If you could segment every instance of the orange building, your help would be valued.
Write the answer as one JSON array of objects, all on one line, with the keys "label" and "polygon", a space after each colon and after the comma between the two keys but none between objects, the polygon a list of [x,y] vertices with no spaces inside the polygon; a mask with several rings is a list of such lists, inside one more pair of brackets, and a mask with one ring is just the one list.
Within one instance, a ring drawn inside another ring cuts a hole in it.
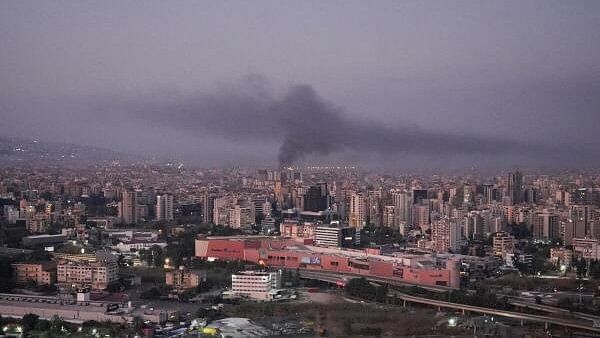
[{"label": "orange building", "polygon": [[16,263],[12,264],[15,280],[17,284],[25,284],[32,281],[40,285],[53,285],[56,281],[56,264],[53,262],[33,262],[29,263]]},{"label": "orange building", "polygon": [[274,268],[303,269],[390,278],[409,283],[432,286],[445,286],[459,289],[460,283],[458,263],[451,259],[442,259],[426,255],[405,254],[400,256],[390,256],[378,254],[372,251],[328,248],[306,245],[290,240],[284,240],[276,238],[236,237],[231,238],[223,237],[210,237],[196,240],[196,256],[207,259],[243,260]]}]

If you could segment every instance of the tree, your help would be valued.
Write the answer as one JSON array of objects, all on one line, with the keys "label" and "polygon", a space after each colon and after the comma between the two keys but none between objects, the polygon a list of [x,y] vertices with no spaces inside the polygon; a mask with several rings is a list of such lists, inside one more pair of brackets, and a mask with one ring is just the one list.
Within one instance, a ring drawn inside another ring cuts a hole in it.
[{"label": "tree", "polygon": [[573,309],[573,304],[570,298],[568,297],[563,297],[559,299],[557,303],[557,306],[561,308],[570,310],[571,312]]},{"label": "tree", "polygon": [[65,323],[58,315],[54,315],[50,321],[50,331],[53,332],[61,332],[65,324]]},{"label": "tree", "polygon": [[587,263],[585,259],[581,259],[580,257],[580,259],[576,261],[574,265],[576,270],[576,274],[578,278],[584,278],[587,272]]},{"label": "tree", "polygon": [[11,267],[11,262],[6,259],[5,257],[0,260],[0,292],[8,292],[14,287],[14,283],[12,278],[13,272],[12,265]]},{"label": "tree", "polygon": [[142,318],[138,316],[135,316],[133,319],[133,326],[136,332],[140,332],[144,327],[144,322]]},{"label": "tree", "polygon": [[593,260],[590,264],[590,269],[589,273],[592,278],[595,279],[599,279],[600,277],[600,261],[596,260]]},{"label": "tree", "polygon": [[23,328],[24,331],[27,332],[33,330],[36,326],[38,322],[39,316],[31,313],[24,315],[21,321]]},{"label": "tree", "polygon": [[38,320],[36,325],[35,328],[36,331],[45,332],[49,331],[51,326],[49,321],[45,320]]},{"label": "tree", "polygon": [[518,223],[520,224],[515,224],[511,226],[511,234],[517,239],[524,239],[529,238],[531,237],[531,233],[527,224],[523,223]]}]

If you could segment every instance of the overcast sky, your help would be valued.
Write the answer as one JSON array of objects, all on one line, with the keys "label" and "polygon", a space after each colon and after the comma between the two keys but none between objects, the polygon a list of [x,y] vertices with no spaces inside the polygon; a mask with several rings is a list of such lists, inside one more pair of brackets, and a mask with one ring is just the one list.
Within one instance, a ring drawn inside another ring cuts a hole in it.
[{"label": "overcast sky", "polygon": [[43,1],[0,1],[0,135],[15,136],[104,147],[137,154],[169,157],[200,165],[277,163],[284,151],[295,153],[282,161],[322,162],[336,161],[423,165],[534,164],[599,163],[600,150],[600,1],[158,1]]}]

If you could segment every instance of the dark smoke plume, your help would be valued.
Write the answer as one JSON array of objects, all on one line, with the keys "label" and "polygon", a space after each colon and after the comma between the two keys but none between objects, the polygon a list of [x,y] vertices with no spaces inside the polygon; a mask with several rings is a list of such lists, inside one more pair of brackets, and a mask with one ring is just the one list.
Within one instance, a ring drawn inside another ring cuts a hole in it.
[{"label": "dark smoke plume", "polygon": [[534,148],[515,141],[493,139],[474,136],[433,132],[415,127],[388,125],[357,121],[347,117],[342,110],[323,99],[308,85],[293,85],[282,95],[272,95],[263,81],[254,79],[237,86],[223,87],[209,94],[185,95],[175,95],[127,102],[126,109],[136,111],[139,117],[193,133],[205,133],[222,136],[242,142],[261,140],[281,142],[278,158],[280,165],[290,165],[310,154],[327,154],[348,150],[385,154],[408,153],[438,156],[464,154],[490,154],[513,153]]}]

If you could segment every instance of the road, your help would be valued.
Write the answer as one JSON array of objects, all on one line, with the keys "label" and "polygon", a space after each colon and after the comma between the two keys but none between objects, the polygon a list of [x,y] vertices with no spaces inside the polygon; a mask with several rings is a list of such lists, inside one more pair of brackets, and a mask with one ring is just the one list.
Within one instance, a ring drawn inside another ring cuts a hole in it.
[{"label": "road", "polygon": [[[599,317],[583,314],[579,314],[579,319],[566,319],[547,316],[528,314],[482,307],[473,306],[436,300],[408,295],[397,291],[391,291],[392,295],[396,298],[407,302],[416,303],[442,308],[447,308],[492,315],[520,320],[530,322],[543,323],[548,327],[550,324],[590,331],[600,333],[600,329],[583,321],[589,321],[596,322]],[[348,278],[363,277],[370,281],[395,285],[409,286],[414,284],[401,282],[397,280],[378,277],[372,277],[361,275],[332,273],[320,271],[300,270],[300,274],[301,278],[318,280],[333,283],[341,281],[345,282]],[[562,309],[547,306],[534,304],[517,300],[513,300],[514,305],[532,308],[553,313],[561,313]],[[444,287],[424,287],[436,291],[446,291],[452,289]]]},{"label": "road", "polygon": [[397,279],[378,277],[370,276],[359,274],[342,273],[319,271],[315,271],[304,269],[300,269],[300,274],[301,278],[319,280],[331,283],[342,282],[352,278],[364,278],[369,281],[396,286],[418,286],[427,290],[439,292],[454,290],[456,289],[454,288],[443,286],[431,286],[414,283],[406,282]]},{"label": "road", "polygon": [[443,308],[447,308],[492,315],[532,322],[543,323],[547,326],[551,324],[560,326],[580,329],[600,333],[600,328],[596,328],[574,319],[564,319],[560,318],[537,315],[494,309],[454,303],[430,299],[408,295],[397,291],[391,291],[390,294],[396,298],[402,300],[409,302],[423,304]]}]

